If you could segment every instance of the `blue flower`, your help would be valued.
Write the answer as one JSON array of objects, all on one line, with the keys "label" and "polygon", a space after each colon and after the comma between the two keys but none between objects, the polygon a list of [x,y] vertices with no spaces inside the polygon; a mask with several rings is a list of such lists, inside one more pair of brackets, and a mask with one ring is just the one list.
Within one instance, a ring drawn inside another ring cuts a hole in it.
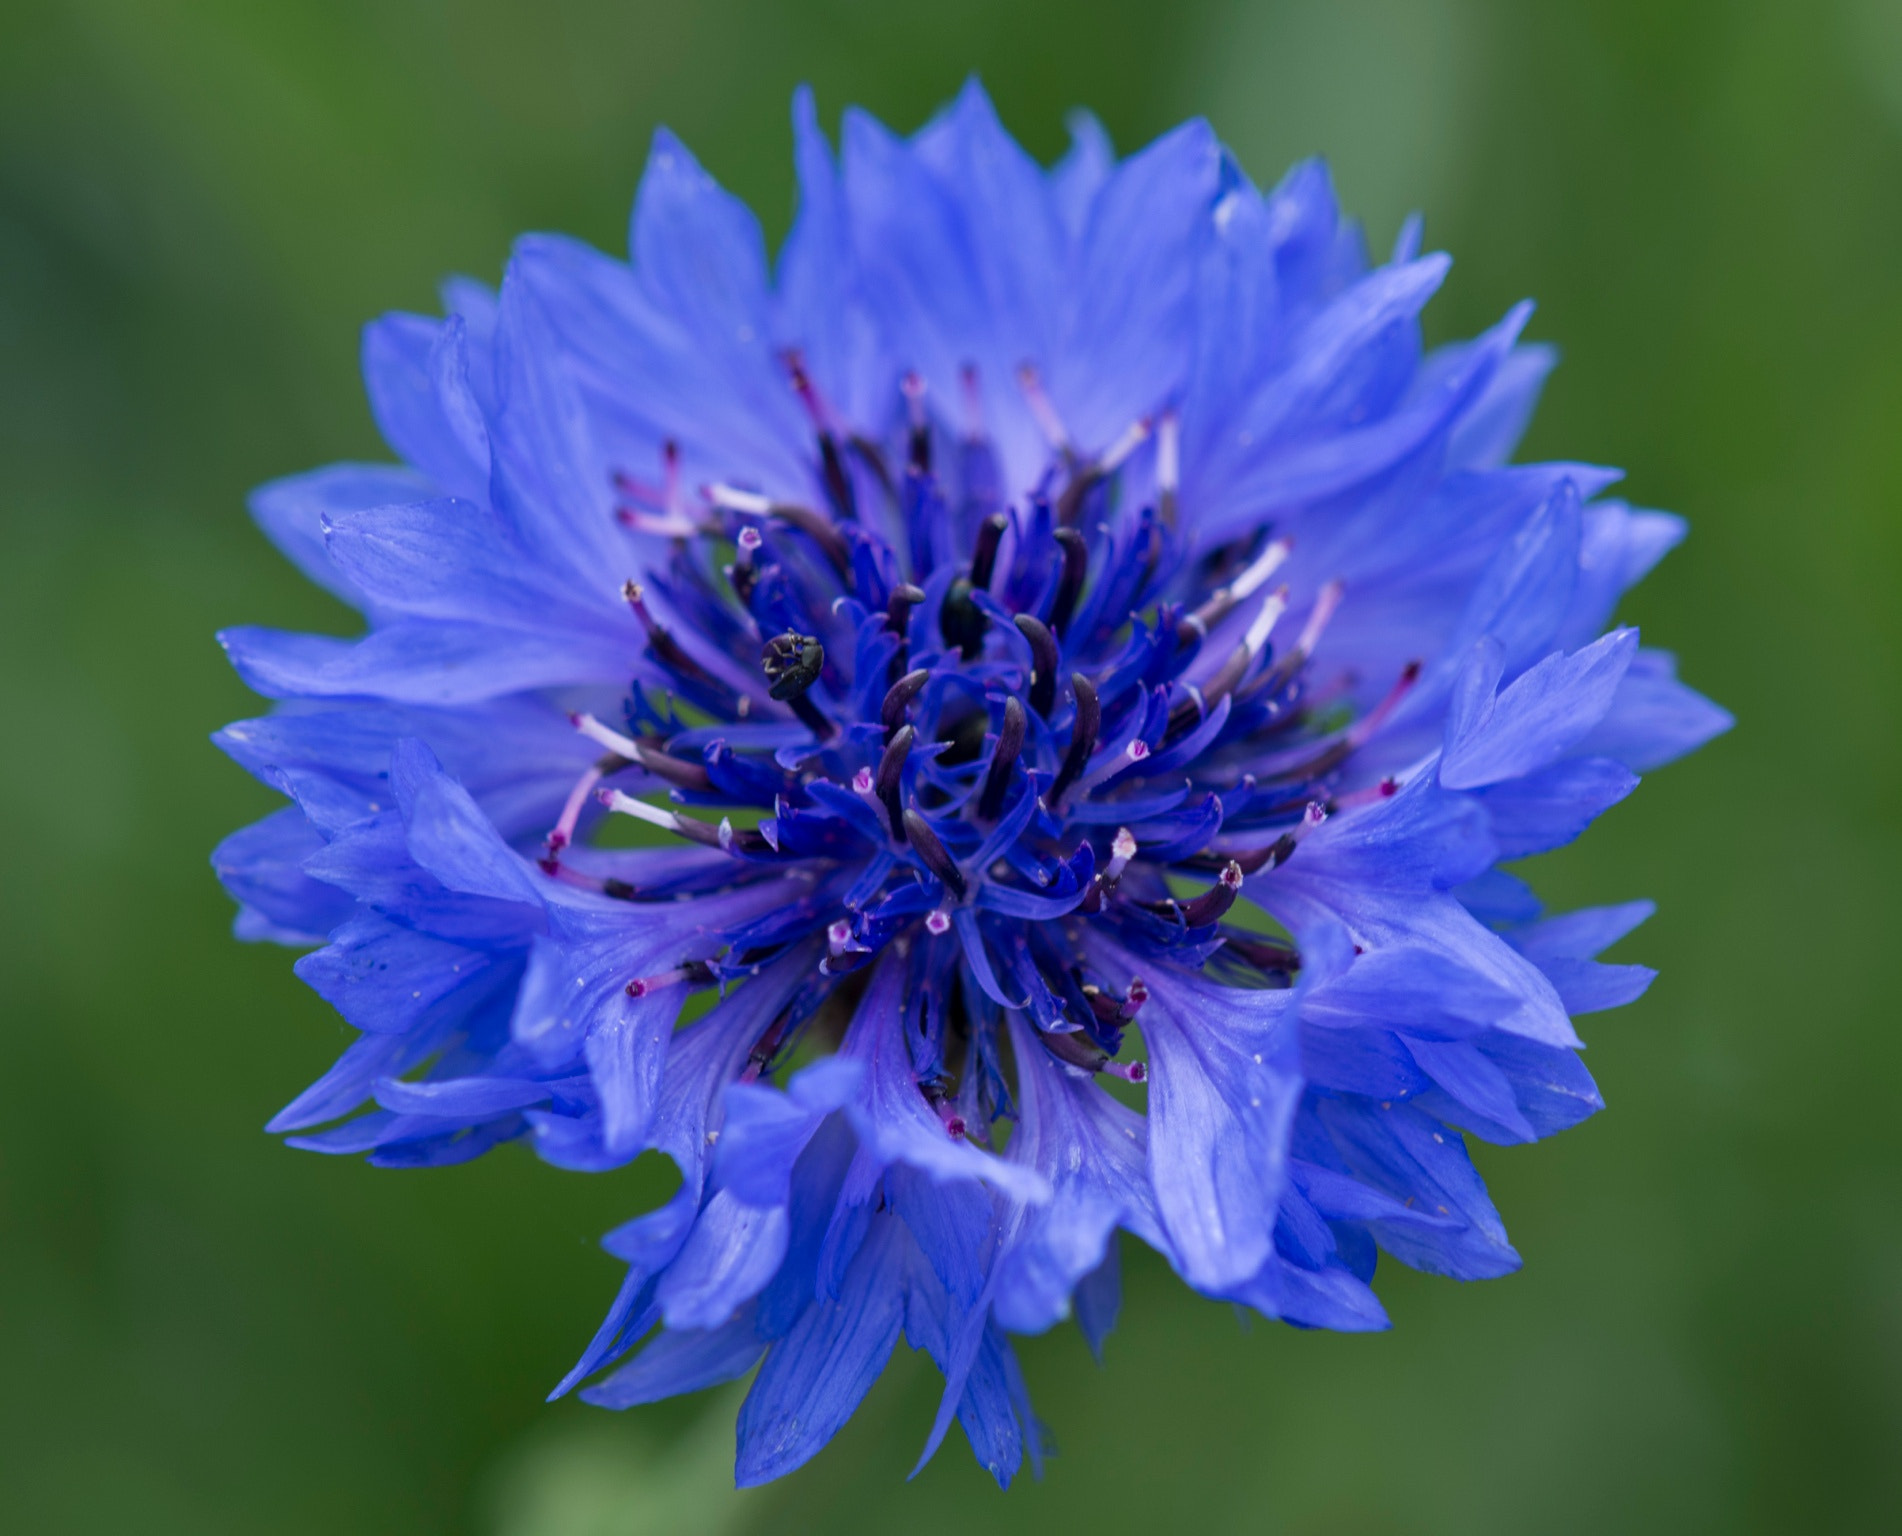
[{"label": "blue flower", "polygon": [[1383,1328],[1375,1255],[1463,1279],[1519,1265],[1465,1144],[1544,1137],[1600,1107],[1570,1017],[1636,998],[1652,973],[1593,958],[1649,914],[1644,902],[1550,918],[1505,862],[1568,843],[1638,780],[1730,723],[1610,616],[1684,525],[1604,496],[1616,475],[1582,463],[1508,464],[1553,357],[1519,341],[1524,305],[1474,341],[1425,352],[1417,319],[1448,267],[1409,227],[1377,266],[1314,163],[1263,196],[1198,122],[1119,162],[1088,118],[1049,172],[1009,139],[977,85],[909,141],[853,112],[836,161],[803,94],[794,103],[801,210],[774,272],[753,219],[664,131],[654,142],[624,263],[557,236],[522,240],[499,291],[452,282],[443,319],[389,315],[364,336],[370,403],[401,466],[341,465],[264,487],[253,510],[281,550],[368,621],[358,640],[239,628],[222,639],[244,679],[278,706],[217,741],[292,803],[217,851],[242,936],[308,947],[295,969],[361,1033],[332,1069],[271,1121],[295,1145],[401,1167],[454,1163],[519,1138],[556,1166],[605,1171],[653,1150],[679,1167],[678,1193],[606,1237],[627,1278],[561,1391],[620,1408],[758,1372],[739,1419],[738,1481],[757,1484],[808,1460],[850,1415],[902,1336],[947,1378],[927,1456],[955,1420],[1000,1483],[1043,1448],[1009,1338],[1073,1316],[1098,1350],[1118,1311],[1117,1231],[1135,1233],[1197,1290],[1309,1328]]}]

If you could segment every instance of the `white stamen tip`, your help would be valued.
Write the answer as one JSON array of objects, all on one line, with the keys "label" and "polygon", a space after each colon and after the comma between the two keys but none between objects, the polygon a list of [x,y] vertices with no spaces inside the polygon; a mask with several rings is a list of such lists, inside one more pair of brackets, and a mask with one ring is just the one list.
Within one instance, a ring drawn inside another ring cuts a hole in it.
[{"label": "white stamen tip", "polygon": [[771,499],[761,494],[717,483],[706,488],[704,493],[714,505],[725,510],[758,516],[769,515],[772,505]]},{"label": "white stamen tip", "polygon": [[941,935],[947,932],[952,925],[952,921],[948,913],[939,908],[926,916],[925,923],[928,931],[934,935]]},{"label": "white stamen tip", "polygon": [[1287,588],[1278,589],[1265,600],[1245,635],[1243,643],[1250,653],[1258,653],[1265,645],[1276,624],[1286,609],[1288,602]]},{"label": "white stamen tip", "polygon": [[1241,575],[1229,586],[1232,599],[1240,601],[1259,589],[1287,559],[1291,550],[1291,540],[1279,538],[1272,541]]},{"label": "white stamen tip", "polygon": [[862,796],[872,793],[874,785],[874,777],[872,771],[866,767],[862,767],[855,771],[852,781],[852,787],[855,793]]},{"label": "white stamen tip", "polygon": [[1156,474],[1158,489],[1166,493],[1173,493],[1179,485],[1179,422],[1175,413],[1171,411],[1163,414],[1158,424]]},{"label": "white stamen tip", "polygon": [[1112,842],[1112,854],[1114,859],[1126,862],[1134,857],[1138,850],[1137,841],[1129,829],[1125,827],[1118,830]]},{"label": "white stamen tip", "polygon": [[749,525],[739,531],[736,541],[738,549],[744,553],[750,554],[761,547],[763,539],[758,529]]},{"label": "white stamen tip", "polygon": [[1146,758],[1150,753],[1149,745],[1140,738],[1130,741],[1125,753],[1132,762],[1140,761]]}]

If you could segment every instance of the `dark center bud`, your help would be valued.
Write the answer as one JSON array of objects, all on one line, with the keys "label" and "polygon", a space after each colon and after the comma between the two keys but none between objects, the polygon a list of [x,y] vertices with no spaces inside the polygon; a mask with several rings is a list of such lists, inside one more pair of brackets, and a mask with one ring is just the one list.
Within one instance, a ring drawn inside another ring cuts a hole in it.
[{"label": "dark center bud", "polygon": [[1057,642],[1050,631],[1041,621],[1028,614],[1017,614],[1014,619],[1015,625],[1029,643],[1032,651],[1033,669],[1029,699],[1032,708],[1047,719],[1054,705],[1059,657]]},{"label": "dark center bud", "polygon": [[1081,775],[1095,749],[1101,722],[1100,699],[1094,686],[1084,674],[1076,673],[1072,678],[1075,701],[1075,713],[1070,744],[1058,775],[1047,798],[1052,807],[1056,806],[1069,786]]},{"label": "dark center bud", "polygon": [[1066,635],[1073,618],[1087,572],[1087,543],[1082,534],[1074,528],[1058,528],[1054,535],[1061,549],[1062,568],[1050,618],[1050,627],[1060,636]]},{"label": "dark center bud", "polygon": [[903,675],[889,688],[881,705],[880,719],[887,733],[888,744],[904,721],[907,708],[929,680],[931,673],[926,669],[916,669]]},{"label": "dark center bud", "polygon": [[970,580],[974,588],[989,591],[994,574],[996,559],[1003,535],[1008,527],[1008,520],[1002,512],[990,514],[980,525],[974,549]]},{"label": "dark center bud", "polygon": [[958,648],[963,659],[967,661],[976,660],[980,654],[983,637],[988,627],[988,621],[973,599],[973,582],[968,578],[960,577],[951,584],[941,606],[939,620],[946,642]]},{"label": "dark center bud", "polygon": [[1013,766],[1022,749],[1027,729],[1027,717],[1021,703],[1013,696],[1006,703],[1003,721],[979,803],[979,816],[994,821],[1001,813]]},{"label": "dark center bud", "polygon": [[910,817],[901,817],[900,804],[902,773],[916,737],[915,728],[905,723],[894,733],[885,748],[874,776],[874,791],[887,810],[894,837],[902,844],[909,828]]},{"label": "dark center bud", "polygon": [[969,888],[964,876],[924,817],[915,807],[905,808],[902,818],[904,831],[927,869],[938,878],[956,899],[963,900]]}]

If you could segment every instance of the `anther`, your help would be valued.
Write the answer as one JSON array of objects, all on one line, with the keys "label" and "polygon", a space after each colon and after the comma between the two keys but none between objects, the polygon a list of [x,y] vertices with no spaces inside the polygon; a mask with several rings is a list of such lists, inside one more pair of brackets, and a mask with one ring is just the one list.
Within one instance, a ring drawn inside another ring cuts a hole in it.
[{"label": "anther", "polygon": [[679,787],[699,791],[711,790],[711,781],[703,765],[669,755],[663,750],[615,731],[590,714],[570,713],[570,722],[577,731],[609,749],[614,757],[601,759],[597,766],[604,776],[625,766],[636,765],[662,779]]},{"label": "anther", "polygon": [[994,821],[1001,813],[1013,766],[1023,747],[1027,728],[1027,718],[1021,703],[1013,696],[1007,700],[1002,725],[978,806],[979,817]]},{"label": "anther", "polygon": [[1110,859],[1101,872],[1101,877],[1105,884],[1114,885],[1138,851],[1138,842],[1128,827],[1119,828],[1112,841]]},{"label": "anther", "polygon": [[629,998],[640,998],[679,984],[705,985],[714,979],[710,967],[703,961],[690,961],[673,969],[647,977],[637,978],[627,983],[624,990]]},{"label": "anther", "polygon": [[649,645],[656,659],[674,671],[724,690],[726,686],[717,681],[686,653],[668,629],[654,617],[645,600],[645,590],[639,582],[630,579],[623,583],[622,595],[647,634]]},{"label": "anther", "polygon": [[1256,591],[1287,560],[1293,544],[1286,538],[1279,538],[1270,542],[1249,566],[1232,582],[1212,594],[1189,618],[1206,633],[1230,613],[1236,605]]},{"label": "anther", "polygon": [[1099,458],[1096,467],[1100,475],[1114,473],[1140,445],[1148,439],[1151,429],[1148,418],[1139,418],[1128,427]]},{"label": "anther", "polygon": [[941,936],[950,930],[953,921],[947,912],[940,908],[929,913],[925,920],[925,927],[933,936]]},{"label": "anther", "polygon": [[1209,891],[1180,906],[1181,916],[1187,927],[1196,928],[1218,921],[1231,907],[1239,894],[1243,881],[1243,871],[1239,863],[1231,859]]},{"label": "anther", "polygon": [[853,929],[850,920],[840,919],[828,925],[826,932],[829,953],[831,957],[836,958],[844,954],[853,941]]},{"label": "anther", "polygon": [[838,441],[818,394],[805,370],[801,355],[796,350],[787,352],[785,360],[794,390],[798,394],[811,422],[820,448],[822,476],[835,510],[844,519],[855,520],[857,516],[855,498],[838,445]]},{"label": "anther", "polygon": [[1156,475],[1159,516],[1166,527],[1172,528],[1176,525],[1180,462],[1179,451],[1180,439],[1178,418],[1172,410],[1161,415],[1157,429]]},{"label": "anther", "polygon": [[1059,804],[1064,793],[1083,771],[1095,749],[1101,720],[1100,700],[1094,685],[1081,673],[1071,676],[1076,704],[1071,741],[1058,775],[1046,799],[1053,808]]},{"label": "anther", "polygon": [[619,790],[598,790],[596,799],[613,812],[627,815],[705,846],[722,848],[731,852],[730,839],[723,842],[719,829],[699,820],[659,808]]},{"label": "anther", "polygon": [[1059,637],[1066,635],[1075,612],[1087,572],[1088,549],[1083,535],[1074,528],[1058,528],[1054,535],[1060,546],[1062,555],[1062,568],[1051,612],[1050,627]]},{"label": "anther", "polygon": [[1052,448],[1068,459],[1072,456],[1072,447],[1070,439],[1055,408],[1043,386],[1040,374],[1034,364],[1024,363],[1017,371],[1018,382],[1032,416]]},{"label": "anther", "polygon": [[907,403],[908,423],[908,467],[921,475],[931,472],[931,448],[929,426],[924,403],[926,388],[923,378],[913,370],[905,374],[899,385]]},{"label": "anther", "polygon": [[989,591],[994,573],[996,557],[1004,534],[1008,528],[1008,520],[1002,512],[987,516],[980,525],[976,539],[970,576],[972,588]]},{"label": "anther", "polygon": [[956,899],[962,901],[969,892],[966,879],[922,814],[913,806],[905,809],[902,818],[903,827],[925,867],[940,880]]},{"label": "anther", "polygon": [[1052,1055],[1067,1065],[1092,1073],[1108,1072],[1133,1084],[1146,1081],[1146,1069],[1141,1061],[1124,1064],[1113,1062],[1108,1054],[1082,1032],[1050,1033],[1039,1031],[1039,1038]]},{"label": "anther", "polygon": [[741,528],[736,537],[736,558],[734,564],[727,568],[726,573],[730,586],[743,605],[749,603],[757,576],[755,557],[764,540],[756,527],[748,525]]},{"label": "anther", "polygon": [[880,707],[880,720],[886,731],[888,742],[904,721],[907,708],[929,680],[931,675],[928,669],[916,669],[903,675],[888,690]]},{"label": "anther", "polygon": [[873,790],[879,800],[886,808],[893,836],[902,844],[910,825],[910,816],[901,816],[900,801],[903,770],[916,737],[915,729],[906,723],[893,734],[882,755],[873,782]]},{"label": "anther", "polygon": [[1255,968],[1265,972],[1291,975],[1300,968],[1299,952],[1288,946],[1248,935],[1229,933],[1224,935],[1224,951],[1236,956]]},{"label": "anther", "polygon": [[1057,672],[1060,658],[1057,644],[1049,629],[1032,615],[1019,613],[1014,618],[1015,626],[1030,644],[1033,661],[1033,670],[1029,696],[1031,707],[1047,718],[1055,703]]},{"label": "anther", "polygon": [[989,622],[973,600],[974,583],[968,578],[960,577],[953,581],[942,602],[939,617],[940,628],[947,642],[957,647],[963,659],[969,661],[977,659]]}]

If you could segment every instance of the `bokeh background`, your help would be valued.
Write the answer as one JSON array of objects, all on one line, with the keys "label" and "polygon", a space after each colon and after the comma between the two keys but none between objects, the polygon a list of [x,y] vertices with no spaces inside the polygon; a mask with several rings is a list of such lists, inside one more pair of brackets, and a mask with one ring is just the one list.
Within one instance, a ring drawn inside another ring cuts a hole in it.
[{"label": "bokeh background", "polygon": [[[1902,1489],[1902,1024],[1896,1007],[1902,768],[1896,709],[1902,583],[1902,3],[1832,0],[1356,0],[1332,6],[1025,0],[757,0],[5,0],[0,5],[0,1167],[0,1527],[23,1532],[475,1532],[498,1536],[725,1531],[1765,1532],[1890,1530]],[[342,629],[348,618],[275,557],[242,509],[254,482],[339,457],[381,456],[354,374],[357,326],[385,307],[428,308],[445,272],[496,278],[514,232],[556,227],[618,249],[648,132],[664,119],[782,235],[792,213],[788,93],[810,80],[829,124],[849,100],[912,128],[974,68],[1036,153],[1059,153],[1066,109],[1091,104],[1124,149],[1204,111],[1263,183],[1300,155],[1324,151],[1379,248],[1413,207],[1459,263],[1428,318],[1436,338],[1475,332],[1526,292],[1542,301],[1531,332],[1565,352],[1526,451],[1621,464],[1635,500],[1688,513],[1695,535],[1632,600],[1628,614],[1741,720],[1735,735],[1664,773],[1533,878],[1558,905],[1655,895],[1661,913],[1618,953],[1663,969],[1643,1003],[1584,1024],[1609,1110],[1557,1142],[1480,1156],[1527,1265],[1518,1277],[1471,1287],[1382,1267],[1392,1334],[1348,1339],[1238,1322],[1132,1251],[1124,1322],[1100,1371],[1070,1330],[1028,1344],[1027,1373],[1062,1450],[1044,1479],[999,1496],[955,1441],[917,1483],[902,1480],[936,1403],[936,1374],[906,1351],[826,1455],[771,1490],[730,1493],[730,1397],[613,1415],[541,1399],[590,1334],[620,1272],[594,1239],[656,1194],[644,1169],[597,1179],[551,1171],[517,1148],[447,1172],[384,1172],[283,1150],[259,1128],[337,1050],[345,1031],[273,950],[235,944],[206,853],[271,799],[205,743],[215,726],[255,710],[210,638],[230,622]]]}]

